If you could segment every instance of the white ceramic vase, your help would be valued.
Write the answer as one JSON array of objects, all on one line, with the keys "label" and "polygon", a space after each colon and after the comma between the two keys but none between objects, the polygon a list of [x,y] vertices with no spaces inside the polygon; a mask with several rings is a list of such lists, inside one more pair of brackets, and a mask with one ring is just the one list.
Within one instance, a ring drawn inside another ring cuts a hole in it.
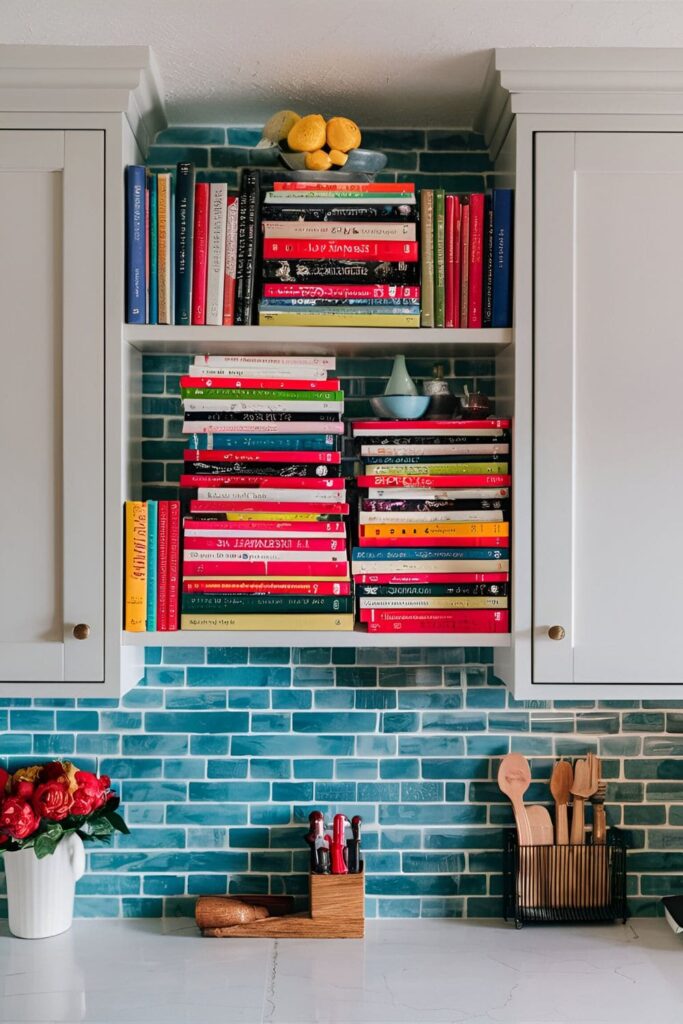
[{"label": "white ceramic vase", "polygon": [[40,859],[36,857],[33,848],[3,854],[7,888],[9,927],[13,935],[22,938],[45,938],[66,931],[72,924],[76,881],[83,875],[85,868],[85,853],[82,840],[73,833],[58,844],[53,854]]},{"label": "white ceramic vase", "polygon": [[417,395],[417,387],[415,383],[412,379],[407,369],[405,357],[402,353],[395,356],[391,375],[385,389],[385,395],[390,396],[398,396]]}]

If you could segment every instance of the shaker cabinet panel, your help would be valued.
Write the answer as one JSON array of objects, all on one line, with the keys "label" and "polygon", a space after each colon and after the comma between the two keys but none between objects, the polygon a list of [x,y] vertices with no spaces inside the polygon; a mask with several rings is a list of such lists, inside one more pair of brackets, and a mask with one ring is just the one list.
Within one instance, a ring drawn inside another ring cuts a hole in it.
[{"label": "shaker cabinet panel", "polygon": [[[104,498],[104,338],[103,315],[104,272],[104,142],[100,131],[4,131],[0,131],[0,222],[3,226],[0,265],[3,395],[0,404],[0,444],[4,477],[0,493],[0,683],[102,682],[104,672],[104,561],[103,538]],[[88,638],[80,640],[73,634],[77,623],[89,626]]]},{"label": "shaker cabinet panel", "polygon": [[677,522],[683,505],[683,416],[681,411],[683,250],[678,243],[678,228],[683,222],[683,133],[549,132],[535,135],[534,305],[533,600],[533,678],[535,683],[622,684],[683,682],[680,640],[682,617],[683,548]]}]

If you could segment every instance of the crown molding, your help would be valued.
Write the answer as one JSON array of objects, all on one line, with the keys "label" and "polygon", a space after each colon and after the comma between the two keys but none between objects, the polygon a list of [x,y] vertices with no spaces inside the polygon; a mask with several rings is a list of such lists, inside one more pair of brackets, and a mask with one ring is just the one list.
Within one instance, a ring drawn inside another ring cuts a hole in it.
[{"label": "crown molding", "polygon": [[683,49],[665,48],[522,48],[496,49],[494,63],[501,88],[509,94],[512,113],[519,113],[674,113],[683,111]]},{"label": "crown molding", "polygon": [[473,129],[483,135],[492,157],[495,158],[506,136],[513,118],[513,114],[510,105],[508,91],[502,86],[500,74],[496,64],[496,50],[491,55],[483,85],[480,105],[473,122]]},{"label": "crown molding", "polygon": [[0,50],[0,109],[7,112],[121,113],[126,116],[141,148],[145,152],[159,130],[166,126],[161,80],[155,57],[149,46],[83,46],[1,45]]}]

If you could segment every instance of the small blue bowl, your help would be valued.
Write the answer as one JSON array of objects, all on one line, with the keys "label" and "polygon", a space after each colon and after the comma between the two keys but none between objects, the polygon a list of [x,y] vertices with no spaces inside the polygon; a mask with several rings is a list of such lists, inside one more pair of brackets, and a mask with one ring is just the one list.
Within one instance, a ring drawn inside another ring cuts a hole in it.
[{"label": "small blue bowl", "polygon": [[424,415],[431,401],[431,396],[417,396],[386,395],[370,398],[370,403],[374,412],[381,418],[407,420],[418,419]]}]

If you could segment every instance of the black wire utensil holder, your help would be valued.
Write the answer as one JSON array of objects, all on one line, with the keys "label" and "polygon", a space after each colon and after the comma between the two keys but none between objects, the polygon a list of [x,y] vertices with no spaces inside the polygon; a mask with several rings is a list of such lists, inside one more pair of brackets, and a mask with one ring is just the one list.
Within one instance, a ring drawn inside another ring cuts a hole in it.
[{"label": "black wire utensil holder", "polygon": [[526,923],[581,923],[626,921],[628,916],[626,893],[626,840],[619,829],[609,829],[605,845],[572,845],[520,846],[514,829],[507,832],[504,853],[503,917],[514,920],[517,929]]}]

